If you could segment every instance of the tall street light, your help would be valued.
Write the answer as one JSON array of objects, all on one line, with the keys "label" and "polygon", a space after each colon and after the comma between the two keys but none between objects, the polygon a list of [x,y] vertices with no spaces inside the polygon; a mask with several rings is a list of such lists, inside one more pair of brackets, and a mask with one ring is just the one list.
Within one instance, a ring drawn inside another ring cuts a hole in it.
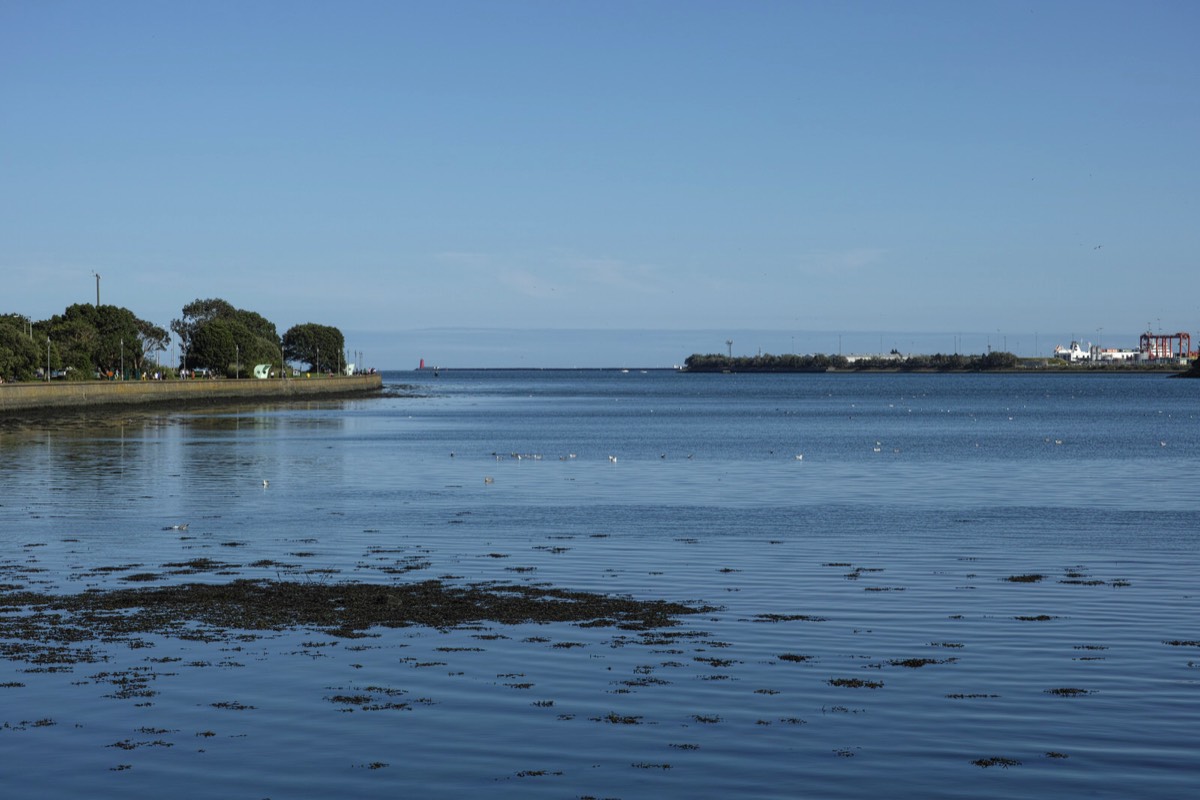
[{"label": "tall street light", "polygon": [[50,380],[50,348],[51,340],[49,335],[47,335],[47,342],[46,381],[49,382]]}]

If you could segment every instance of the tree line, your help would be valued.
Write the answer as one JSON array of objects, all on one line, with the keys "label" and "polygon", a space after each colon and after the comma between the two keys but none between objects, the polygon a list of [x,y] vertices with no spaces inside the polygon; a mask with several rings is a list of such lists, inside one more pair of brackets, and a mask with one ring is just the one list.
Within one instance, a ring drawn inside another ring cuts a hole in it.
[{"label": "tree line", "polygon": [[181,343],[177,363],[164,366],[163,355],[171,345],[171,333],[154,323],[139,318],[127,308],[109,305],[75,304],[47,320],[36,321],[17,313],[0,314],[0,380],[25,381],[54,377],[75,380],[116,377],[139,377],[150,372],[170,375],[201,370],[230,377],[249,377],[256,365],[265,364],[280,368],[289,362],[305,362],[312,372],[340,372],[345,365],[343,333],[334,327],[313,323],[295,325],[280,336],[274,324],[255,311],[239,309],[223,299],[198,299],[184,306],[180,318],[172,320],[169,327]]},{"label": "tree line", "polygon": [[893,370],[908,371],[981,371],[1016,368],[1020,362],[1016,355],[1005,351],[993,351],[982,355],[941,354],[882,357],[859,358],[852,362],[844,356],[819,354],[789,354],[781,355],[761,354],[753,356],[729,356],[722,354],[693,354],[685,360],[685,370],[697,372],[823,372],[832,370],[861,371]]}]

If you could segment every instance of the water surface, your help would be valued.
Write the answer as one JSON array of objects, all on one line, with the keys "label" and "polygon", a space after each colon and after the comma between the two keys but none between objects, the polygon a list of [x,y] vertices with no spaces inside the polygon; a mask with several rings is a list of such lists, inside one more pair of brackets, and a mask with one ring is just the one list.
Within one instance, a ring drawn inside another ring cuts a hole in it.
[{"label": "water surface", "polygon": [[[0,428],[0,581],[7,589],[57,594],[251,578],[335,584],[342,581],[541,585],[689,603],[707,609],[659,632],[558,624],[385,628],[355,639],[309,629],[235,632],[213,642],[163,635],[127,641],[69,643],[96,655],[90,663],[41,663],[10,638],[0,664],[0,786],[52,797],[176,794],[185,797],[467,796],[528,797],[963,797],[1177,797],[1189,794],[1197,776],[1200,646],[1197,566],[1200,383],[1137,375],[698,375],[637,370],[401,373],[387,375],[388,395],[370,400],[72,419]],[[170,567],[208,558],[201,571]]]}]

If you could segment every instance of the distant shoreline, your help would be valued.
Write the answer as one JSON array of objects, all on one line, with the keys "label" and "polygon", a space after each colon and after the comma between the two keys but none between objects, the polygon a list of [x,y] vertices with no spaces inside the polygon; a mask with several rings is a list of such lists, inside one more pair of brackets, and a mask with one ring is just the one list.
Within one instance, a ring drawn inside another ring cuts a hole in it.
[{"label": "distant shoreline", "polygon": [[1140,368],[1122,367],[1052,367],[1040,368],[1013,367],[988,369],[884,368],[851,368],[743,370],[734,369],[724,370],[686,369],[677,370],[683,373],[710,374],[739,374],[743,375],[764,374],[837,374],[841,375],[866,374],[943,375],[995,374],[1062,375],[1136,375],[1160,375],[1168,377],[1193,377],[1186,368],[1172,367],[1144,367]]},{"label": "distant shoreline", "polygon": [[1085,361],[1069,362],[1060,358],[1021,357],[1007,351],[990,351],[986,354],[974,355],[941,353],[904,356],[893,351],[889,354],[850,357],[824,354],[800,355],[796,354],[778,355],[735,356],[722,354],[693,354],[686,359],[684,369],[690,372],[784,373],[797,372],[974,373],[998,372],[1039,374],[1053,372],[1073,374],[1098,372],[1107,373],[1175,373],[1187,371],[1186,359],[1159,359],[1152,361]]},{"label": "distant shoreline", "polygon": [[1158,374],[1174,377],[1195,377],[1187,368],[1175,366],[1121,366],[1106,366],[1071,367],[1067,366],[994,368],[985,370],[962,368],[955,369],[911,368],[848,367],[816,369],[700,369],[681,367],[440,367],[436,370],[427,367],[423,369],[384,369],[383,374],[428,375],[435,378],[441,373],[486,372],[597,372],[658,373],[669,372],[683,374],[736,374],[745,375],[768,374],[825,374],[829,375],[876,374],[925,374],[929,375],[994,374],[1057,374],[1072,375],[1095,374]]}]

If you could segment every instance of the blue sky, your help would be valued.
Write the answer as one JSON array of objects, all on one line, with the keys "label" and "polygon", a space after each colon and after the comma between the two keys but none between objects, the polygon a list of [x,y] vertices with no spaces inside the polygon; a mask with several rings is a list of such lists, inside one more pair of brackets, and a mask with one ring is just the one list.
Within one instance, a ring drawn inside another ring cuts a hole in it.
[{"label": "blue sky", "polygon": [[100,273],[102,299],[165,326],[194,298],[220,297],[287,327],[309,321],[337,326],[378,367],[410,367],[421,357],[449,366],[666,366],[694,352],[736,352],[920,350],[982,352],[988,345],[1043,353],[1070,336],[1130,347],[1146,327],[1197,332],[1200,205],[1200,4],[1193,2],[568,2],[79,2],[0,0],[0,310],[42,319],[95,297],[94,273]]}]

